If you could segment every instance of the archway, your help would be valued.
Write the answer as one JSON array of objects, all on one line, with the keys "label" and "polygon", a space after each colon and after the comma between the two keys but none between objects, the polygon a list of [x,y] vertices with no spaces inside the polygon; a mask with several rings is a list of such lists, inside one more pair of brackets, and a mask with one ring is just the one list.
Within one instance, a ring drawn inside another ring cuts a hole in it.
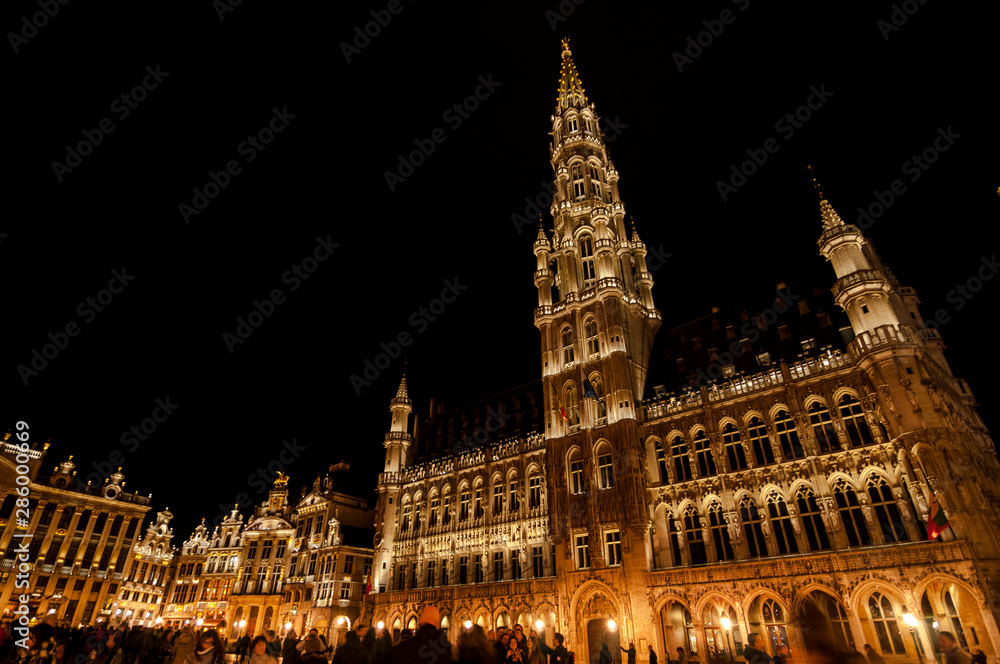
[{"label": "archway", "polygon": [[587,640],[590,655],[588,661],[597,662],[604,646],[610,651],[614,662],[620,660],[621,648],[619,635],[620,631],[617,627],[613,630],[609,629],[608,620],[604,619],[591,619],[587,624]]},{"label": "archway", "polygon": [[[577,631],[576,636],[577,662],[597,662],[602,646],[606,643],[614,656],[620,655],[622,651],[613,649],[620,647],[619,633],[622,620],[611,590],[599,582],[592,582],[584,585],[578,592],[577,600],[572,603]],[[584,647],[586,642],[586,652],[580,652]]]}]

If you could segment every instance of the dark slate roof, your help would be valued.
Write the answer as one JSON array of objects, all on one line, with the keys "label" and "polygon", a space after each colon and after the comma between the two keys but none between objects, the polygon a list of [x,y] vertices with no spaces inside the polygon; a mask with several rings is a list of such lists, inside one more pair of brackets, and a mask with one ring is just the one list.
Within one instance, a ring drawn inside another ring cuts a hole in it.
[{"label": "dark slate roof", "polygon": [[544,423],[544,403],[541,380],[536,380],[453,410],[438,408],[438,412],[416,421],[415,458],[417,463],[468,451],[470,447],[489,445],[501,440],[534,432],[542,432]]},{"label": "dark slate roof", "polygon": [[375,528],[365,528],[341,524],[340,527],[341,541],[341,545],[362,548],[372,548],[375,532]]},{"label": "dark slate roof", "polygon": [[[646,399],[654,398],[659,393],[677,393],[722,379],[722,365],[731,364],[737,374],[751,375],[764,370],[762,362],[777,363],[782,360],[791,363],[830,350],[844,350],[853,336],[846,316],[835,303],[829,290],[817,287],[807,288],[778,284],[781,288],[758,299],[725,309],[714,311],[709,315],[672,329],[660,329],[654,342],[651,364],[646,383]],[[802,341],[815,340],[811,348],[804,348]]]}]

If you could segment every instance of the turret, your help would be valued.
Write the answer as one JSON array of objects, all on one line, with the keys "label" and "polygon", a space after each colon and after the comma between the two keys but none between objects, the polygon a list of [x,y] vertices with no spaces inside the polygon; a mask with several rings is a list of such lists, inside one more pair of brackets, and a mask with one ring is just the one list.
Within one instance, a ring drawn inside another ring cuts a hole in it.
[{"label": "turret", "polygon": [[374,541],[373,592],[380,592],[389,586],[396,516],[403,470],[407,464],[407,456],[412,440],[409,430],[409,417],[412,411],[412,402],[408,394],[405,373],[395,396],[390,402],[391,421],[390,429],[385,438],[386,458],[384,470],[379,476],[378,489],[379,495],[376,508],[375,536]]}]

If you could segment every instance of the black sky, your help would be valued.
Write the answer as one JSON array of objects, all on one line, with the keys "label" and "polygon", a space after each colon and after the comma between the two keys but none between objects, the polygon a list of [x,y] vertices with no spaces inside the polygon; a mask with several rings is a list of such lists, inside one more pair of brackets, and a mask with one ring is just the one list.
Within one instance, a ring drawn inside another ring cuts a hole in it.
[{"label": "black sky", "polygon": [[[37,440],[52,439],[49,467],[73,453],[84,478],[116,449],[123,454],[128,489],[153,494],[155,509],[171,506],[178,538],[243,493],[259,501],[264,481],[247,478],[279,457],[284,439],[306,447],[290,470],[296,488],[332,461],[350,460],[356,490],[370,496],[383,458],[382,440],[403,362],[396,360],[357,395],[349,379],[401,332],[410,332],[408,380],[420,413],[432,395],[455,407],[539,376],[538,334],[532,324],[535,225],[517,229],[513,220],[552,178],[547,146],[560,62],[560,37],[571,35],[575,62],[597,113],[618,128],[608,150],[621,175],[620,192],[647,245],[671,255],[655,273],[654,297],[668,327],[774,290],[777,281],[830,287],[835,277],[816,250],[820,220],[804,167],[815,162],[828,197],[847,222],[898,179],[907,189],[868,230],[892,271],[921,296],[925,317],[944,307],[952,318],[941,330],[955,374],[969,379],[989,426],[996,428],[991,334],[999,291],[992,281],[960,308],[947,294],[997,249],[996,79],[990,18],[948,3],[927,2],[884,38],[893,3],[873,2],[857,9],[828,3],[631,3],[613,2],[473,3],[407,2],[348,63],[343,46],[388,3],[288,4],[244,1],[219,19],[219,3],[68,3],[15,52],[8,34],[8,176],[0,264],[6,318],[2,386],[7,427],[27,419]],[[231,354],[222,336],[276,288],[285,302]],[[773,136],[780,148],[725,202],[715,184]],[[233,159],[242,170],[188,225],[177,209]],[[446,140],[391,192],[384,173],[440,127]],[[60,183],[52,165],[106,117],[115,127]],[[56,333],[75,321],[80,331],[26,386],[18,370]],[[169,396],[177,411],[132,452],[119,441]],[[727,9],[732,22],[679,73],[674,56]],[[320,237],[341,245],[298,289],[282,274],[312,254]],[[949,130],[960,137],[915,182],[902,165]],[[92,318],[77,308],[123,269],[135,279]],[[425,330],[410,317],[440,295],[448,279],[466,288]],[[833,93],[792,136],[775,124],[809,99],[813,87]],[[158,67],[167,74],[125,118],[112,103]],[[269,123],[277,108],[288,124],[251,162],[242,143]],[[499,84],[459,126],[445,111],[474,92],[483,78]],[[20,31],[39,5],[21,0],[4,6],[4,32]]]}]

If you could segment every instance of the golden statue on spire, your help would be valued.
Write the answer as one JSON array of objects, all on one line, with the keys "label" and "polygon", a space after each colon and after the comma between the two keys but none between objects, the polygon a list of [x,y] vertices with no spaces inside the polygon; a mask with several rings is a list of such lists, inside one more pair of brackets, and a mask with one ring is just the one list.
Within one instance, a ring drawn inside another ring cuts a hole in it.
[{"label": "golden statue on spire", "polygon": [[277,471],[277,477],[274,482],[274,488],[284,488],[287,484],[289,480],[289,476],[281,471]]}]

